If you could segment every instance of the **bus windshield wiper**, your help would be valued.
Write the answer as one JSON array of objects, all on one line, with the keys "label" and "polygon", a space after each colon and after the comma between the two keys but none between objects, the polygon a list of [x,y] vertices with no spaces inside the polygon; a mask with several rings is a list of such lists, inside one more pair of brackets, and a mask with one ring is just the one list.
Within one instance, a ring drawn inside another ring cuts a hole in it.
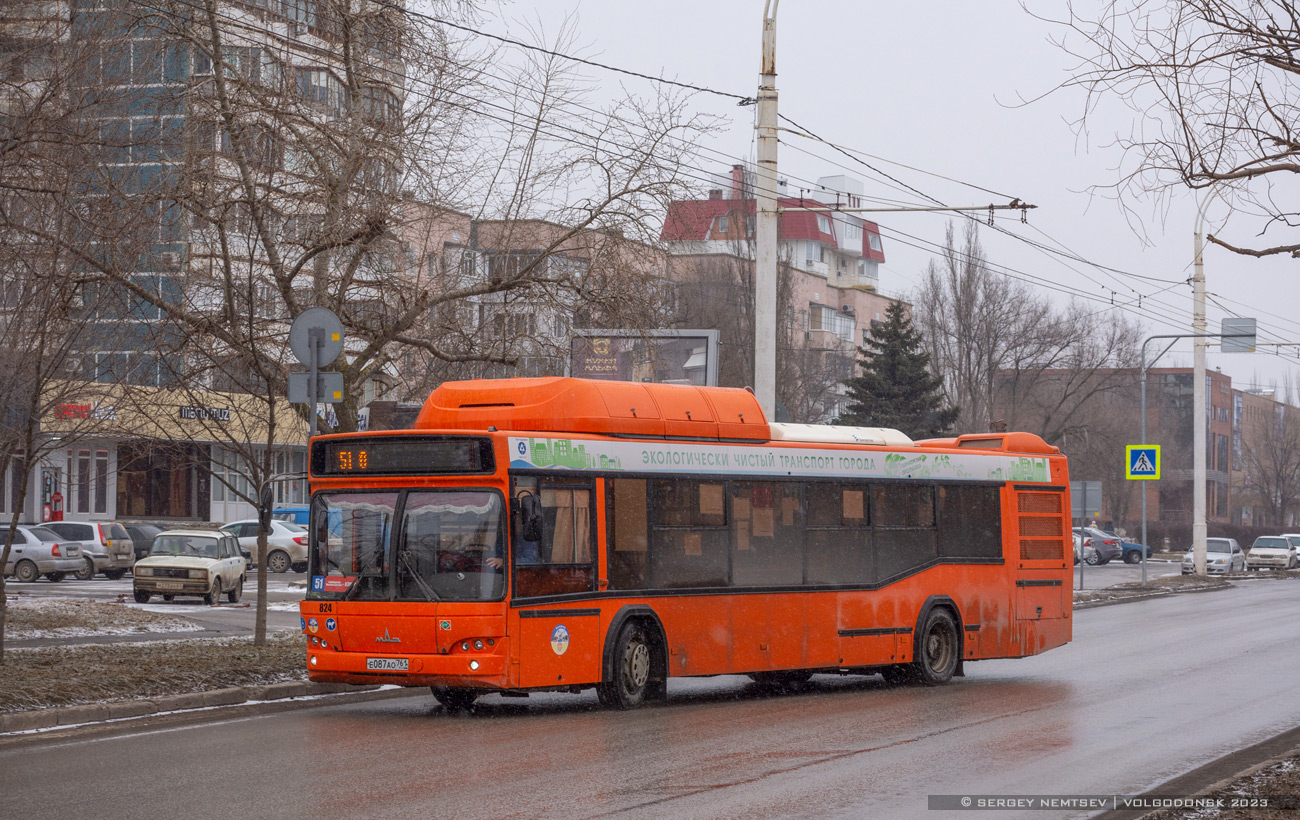
[{"label": "bus windshield wiper", "polygon": [[421,576],[413,565],[408,551],[403,550],[399,553],[401,562],[412,578],[426,596],[426,600],[435,602],[440,600],[440,598],[430,585]]}]

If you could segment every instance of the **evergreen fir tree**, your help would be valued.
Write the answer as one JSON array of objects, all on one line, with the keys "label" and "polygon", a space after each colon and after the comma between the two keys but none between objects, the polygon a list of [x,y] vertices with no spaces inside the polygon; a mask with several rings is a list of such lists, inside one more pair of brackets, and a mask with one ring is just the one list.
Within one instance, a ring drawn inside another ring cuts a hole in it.
[{"label": "evergreen fir tree", "polygon": [[958,415],[958,407],[944,407],[940,390],[942,381],[929,372],[930,356],[921,348],[921,336],[906,316],[902,302],[894,302],[887,309],[886,320],[867,341],[867,347],[860,349],[860,376],[844,381],[849,390],[850,405],[839,420],[840,424],[898,429],[914,439],[931,438],[948,434]]}]

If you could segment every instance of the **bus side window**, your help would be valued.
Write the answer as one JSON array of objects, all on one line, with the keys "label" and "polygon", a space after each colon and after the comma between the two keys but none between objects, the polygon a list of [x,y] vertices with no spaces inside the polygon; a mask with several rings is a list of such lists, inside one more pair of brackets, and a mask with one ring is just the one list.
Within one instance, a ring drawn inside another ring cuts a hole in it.
[{"label": "bus side window", "polygon": [[730,585],[730,533],[727,527],[727,503],[724,483],[686,478],[654,480],[651,486],[653,497],[653,527],[649,548],[651,582],[656,589],[707,587],[724,587]]},{"label": "bus side window", "polygon": [[607,556],[609,588],[617,590],[634,590],[648,588],[648,531],[647,482],[643,479],[611,479],[607,481],[608,517],[610,532]]},{"label": "bus side window", "polygon": [[780,586],[801,585],[804,580],[804,531],[801,518],[801,484],[794,482],[734,482],[731,486],[731,510],[730,523],[732,550],[732,585],[737,586]]},{"label": "bus side window", "polygon": [[869,500],[867,496],[868,485],[818,482],[807,482],[804,486],[806,506],[806,583],[812,585],[847,584],[865,584],[875,579]]},{"label": "bus side window", "polygon": [[[594,589],[595,576],[592,489],[567,486],[548,486],[544,479],[536,489],[541,515],[541,533],[524,533],[521,526],[514,539],[515,597],[527,597],[582,592]],[[523,481],[516,485],[516,500],[523,494]],[[522,538],[526,535],[538,534],[540,538],[535,542]]]},{"label": "bus side window", "polygon": [[872,488],[876,527],[874,540],[876,581],[885,581],[913,570],[937,558],[937,551],[934,506],[934,487],[922,485],[875,484]]},{"label": "bus side window", "polygon": [[[938,487],[939,513],[939,556],[955,558],[999,558],[1003,557],[1000,487],[985,485],[950,485]],[[1062,519],[1058,531],[1065,530],[1065,523]]]}]

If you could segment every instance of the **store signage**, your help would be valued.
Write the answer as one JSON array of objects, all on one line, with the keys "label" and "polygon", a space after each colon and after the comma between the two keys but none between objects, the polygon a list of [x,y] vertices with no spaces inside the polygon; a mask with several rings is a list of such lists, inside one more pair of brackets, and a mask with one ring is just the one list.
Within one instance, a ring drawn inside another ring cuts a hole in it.
[{"label": "store signage", "polygon": [[55,409],[55,417],[61,419],[89,419],[116,420],[116,409],[112,406],[104,406],[97,403],[67,403],[57,405]]},{"label": "store signage", "polygon": [[187,420],[211,420],[225,422],[231,421],[231,408],[208,408],[197,406],[180,406],[179,411],[179,418]]}]

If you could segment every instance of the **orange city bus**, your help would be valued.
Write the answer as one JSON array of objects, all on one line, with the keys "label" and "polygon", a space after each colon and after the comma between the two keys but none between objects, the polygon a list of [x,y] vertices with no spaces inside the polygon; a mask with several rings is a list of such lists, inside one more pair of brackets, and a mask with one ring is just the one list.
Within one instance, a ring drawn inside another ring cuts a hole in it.
[{"label": "orange city bus", "polygon": [[746,390],[559,378],[446,382],[431,394],[410,430],[320,436],[311,440],[310,585],[301,609],[311,681],[428,686],[448,709],[464,708],[481,694],[596,689],[602,704],[626,709],[665,695],[668,677],[743,674],[772,685],[797,685],[817,672],[879,674],[891,681],[939,684],[963,673],[964,661],[1032,655],[1068,642],[1071,636],[1070,517],[1066,458],[1054,447],[1026,433],[983,434],[914,442],[896,430],[770,423]]}]

